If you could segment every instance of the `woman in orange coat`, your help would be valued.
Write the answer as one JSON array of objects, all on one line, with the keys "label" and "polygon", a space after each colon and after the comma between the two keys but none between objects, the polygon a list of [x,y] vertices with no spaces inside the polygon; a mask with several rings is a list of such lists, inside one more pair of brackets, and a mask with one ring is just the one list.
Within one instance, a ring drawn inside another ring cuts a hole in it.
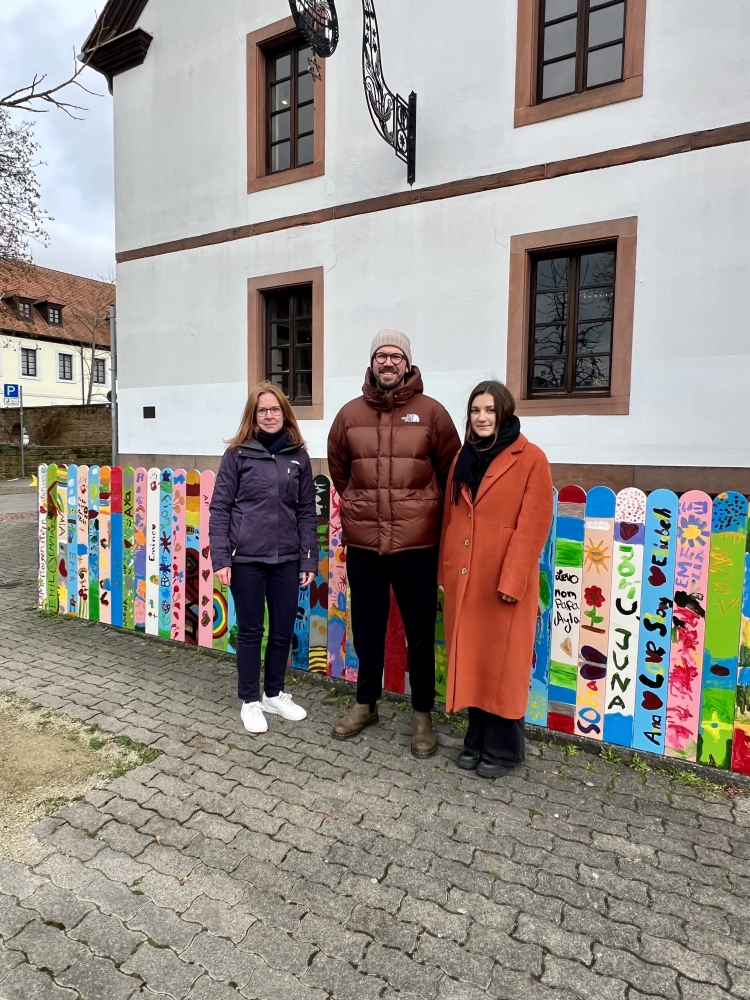
[{"label": "woman in orange coat", "polygon": [[451,469],[446,494],[440,557],[440,580],[444,589],[444,614],[448,668],[446,707],[449,712],[468,708],[469,728],[457,764],[484,777],[497,777],[524,761],[524,720],[531,673],[539,590],[538,562],[552,521],[553,491],[549,465],[544,453],[521,434],[513,397],[502,383],[488,380],[472,390],[467,409],[466,440]]}]

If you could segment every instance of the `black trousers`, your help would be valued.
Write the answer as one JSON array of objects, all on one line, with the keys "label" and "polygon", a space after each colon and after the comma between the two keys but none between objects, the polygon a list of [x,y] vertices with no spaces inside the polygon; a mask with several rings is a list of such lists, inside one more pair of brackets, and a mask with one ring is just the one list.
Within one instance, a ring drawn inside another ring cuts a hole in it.
[{"label": "black trousers", "polygon": [[477,708],[468,708],[469,727],[464,740],[466,750],[479,755],[488,762],[502,764],[512,767],[525,762],[525,719],[509,720]]},{"label": "black trousers", "polygon": [[436,620],[438,548],[405,551],[386,555],[349,546],[347,550],[347,567],[351,596],[351,614],[353,641],[359,661],[357,688],[357,703],[374,704],[381,697],[385,654],[385,642],[390,606],[390,591],[391,585],[403,620],[408,644],[408,662],[412,704],[415,711],[428,712],[434,707],[435,685],[435,624]]},{"label": "black trousers", "polygon": [[237,656],[238,680],[238,697],[244,701],[260,701],[261,648],[264,629],[264,613],[267,600],[269,615],[269,633],[265,656],[264,690],[267,697],[275,697],[283,690],[287,662],[291,645],[298,604],[299,584],[299,560],[279,564],[251,563],[236,563],[232,564],[231,589],[235,604],[238,627]]}]

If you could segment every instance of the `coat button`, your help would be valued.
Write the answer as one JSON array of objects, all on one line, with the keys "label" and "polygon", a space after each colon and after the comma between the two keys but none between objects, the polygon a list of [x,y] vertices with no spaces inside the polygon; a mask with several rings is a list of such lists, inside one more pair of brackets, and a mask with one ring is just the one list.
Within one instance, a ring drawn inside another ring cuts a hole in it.
[{"label": "coat button", "polygon": [[472,517],[472,513],[470,511],[468,514],[469,519],[470,518]]},{"label": "coat button", "polygon": [[462,568],[462,574],[465,575],[467,574],[467,568],[463,567],[465,568]]},{"label": "coat button", "polygon": [[467,539],[465,542],[465,546],[467,546],[467,548],[470,544],[470,540]]}]

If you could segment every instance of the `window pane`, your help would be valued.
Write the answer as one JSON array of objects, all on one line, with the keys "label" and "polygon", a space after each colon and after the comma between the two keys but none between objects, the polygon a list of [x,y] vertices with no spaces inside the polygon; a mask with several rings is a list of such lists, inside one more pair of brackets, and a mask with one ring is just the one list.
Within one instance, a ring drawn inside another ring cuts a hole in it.
[{"label": "window pane", "polygon": [[279,80],[291,77],[291,54],[287,54],[275,59],[274,68],[274,79]]},{"label": "window pane", "polygon": [[307,46],[298,50],[297,61],[297,69],[300,74],[308,71],[308,66],[309,62],[313,57],[312,49],[308,46]]},{"label": "window pane", "polygon": [[298,82],[298,94],[297,99],[300,104],[313,100],[314,92],[314,81],[311,75],[308,73],[299,77]]},{"label": "window pane", "polygon": [[287,347],[290,341],[289,336],[289,326],[278,323],[271,323],[270,328],[270,343],[272,347]]},{"label": "window pane", "polygon": [[270,374],[269,379],[273,384],[281,388],[285,395],[289,395],[289,372],[283,372],[285,373]]},{"label": "window pane", "polygon": [[271,172],[287,169],[290,167],[290,142],[284,142],[272,147],[271,152]]},{"label": "window pane", "polygon": [[272,142],[276,142],[280,140],[289,138],[290,134],[290,124],[291,112],[287,111],[280,114],[274,115],[271,119],[271,132]]},{"label": "window pane", "polygon": [[298,372],[310,372],[312,369],[312,346],[298,347],[296,353],[296,368]]},{"label": "window pane", "polygon": [[589,53],[587,72],[587,87],[593,87],[605,83],[621,79],[622,70],[623,46],[622,43]]},{"label": "window pane", "polygon": [[578,0],[546,0],[544,15],[546,23],[564,16],[577,13]]},{"label": "window pane", "polygon": [[622,39],[624,32],[624,3],[620,3],[597,11],[593,11],[590,15],[588,44],[590,48],[612,41]]},{"label": "window pane", "polygon": [[314,158],[314,139],[312,133],[298,140],[298,165],[302,165],[313,162]]},{"label": "window pane", "polygon": [[583,289],[579,290],[578,307],[578,316],[579,320],[603,318],[610,318],[612,313],[613,288],[599,288]]},{"label": "window pane", "polygon": [[536,323],[551,323],[567,319],[567,292],[557,292],[555,293],[541,293],[536,296]]},{"label": "window pane", "polygon": [[304,317],[307,318],[311,316],[312,312],[312,293],[310,288],[305,288],[297,293],[296,300],[296,313],[298,318]]},{"label": "window pane", "polygon": [[563,288],[567,286],[568,280],[568,257],[563,257],[550,260],[537,261],[536,282],[538,290],[549,288]]},{"label": "window pane", "polygon": [[271,373],[277,373],[287,372],[289,368],[289,357],[288,348],[273,348],[270,352],[270,367]]},{"label": "window pane", "polygon": [[577,36],[577,18],[573,18],[544,28],[544,61],[570,54],[575,53]]},{"label": "window pane", "polygon": [[268,302],[269,318],[272,320],[289,320],[289,297],[285,294],[279,294],[268,297]]},{"label": "window pane", "polygon": [[542,98],[547,99],[573,92],[575,88],[575,57],[545,66],[543,70],[542,91]]},{"label": "window pane", "polygon": [[610,321],[595,323],[583,323],[578,325],[577,346],[578,355],[608,352],[611,350],[611,335],[612,325]]},{"label": "window pane", "polygon": [[600,253],[587,254],[581,255],[580,276],[580,285],[584,286],[600,284],[614,284],[615,274],[615,255],[614,250]]},{"label": "window pane", "polygon": [[312,372],[296,373],[296,400],[308,400],[312,398]]},{"label": "window pane", "polygon": [[535,362],[532,381],[532,389],[554,389],[563,388],[564,384],[564,377],[565,363],[562,359],[548,362]]},{"label": "window pane", "polygon": [[307,345],[312,343],[312,334],[310,322],[309,320],[304,320],[297,323],[296,332],[296,343],[299,345]]},{"label": "window pane", "polygon": [[312,132],[314,125],[314,105],[309,104],[298,109],[298,135]]},{"label": "window pane", "polygon": [[291,101],[291,86],[289,82],[271,86],[271,111],[279,111],[290,107]]},{"label": "window pane", "polygon": [[563,326],[544,326],[535,328],[534,337],[534,356],[561,356],[565,354],[566,344],[566,328]]},{"label": "window pane", "polygon": [[605,389],[609,388],[610,374],[610,360],[609,356],[580,359],[576,362],[575,388],[590,388]]}]

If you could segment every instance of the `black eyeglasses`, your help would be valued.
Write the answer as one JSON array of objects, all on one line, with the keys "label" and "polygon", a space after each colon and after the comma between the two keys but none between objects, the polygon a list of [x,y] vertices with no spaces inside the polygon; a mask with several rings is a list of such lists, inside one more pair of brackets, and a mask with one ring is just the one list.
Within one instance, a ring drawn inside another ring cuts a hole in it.
[{"label": "black eyeglasses", "polygon": [[399,365],[406,360],[405,356],[400,353],[387,354],[387,353],[380,352],[374,355],[374,360],[379,364],[385,364],[390,362],[395,365]]}]

